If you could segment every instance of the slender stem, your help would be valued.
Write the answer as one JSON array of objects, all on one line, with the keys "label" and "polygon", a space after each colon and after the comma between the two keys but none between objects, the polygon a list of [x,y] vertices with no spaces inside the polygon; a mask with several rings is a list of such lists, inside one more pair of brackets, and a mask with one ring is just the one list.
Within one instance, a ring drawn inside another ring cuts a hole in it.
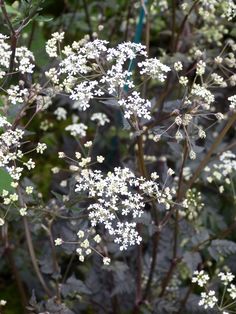
[{"label": "slender stem", "polygon": [[[228,131],[232,125],[233,125],[236,120],[236,114],[233,114],[221,131],[208,152],[195,171],[192,177],[184,189],[179,189],[179,195],[178,199],[179,201],[183,198],[187,191],[192,185],[198,177],[201,172],[207,164],[209,161],[213,153],[221,142]],[[179,259],[175,257],[172,262],[169,269],[168,273],[163,282],[160,296],[162,297],[164,294],[167,286],[172,277],[172,273],[174,269],[178,263],[178,260],[182,260],[182,258]],[[165,224],[176,210],[175,206],[168,214],[164,219]]]},{"label": "slender stem", "polygon": [[192,284],[188,289],[185,296],[181,302],[179,303],[181,304],[179,309],[177,313],[176,311],[176,314],[182,314],[183,312],[183,310],[188,299],[192,291],[192,287],[193,289]]},{"label": "slender stem", "polygon": [[65,282],[67,278],[71,267],[74,260],[76,256],[76,254],[74,251],[73,254],[71,256],[68,264],[62,279],[62,283],[66,283]]},{"label": "slender stem", "polygon": [[171,30],[172,34],[171,39],[171,50],[172,52],[175,48],[174,49],[175,39],[176,23],[176,0],[172,0],[172,21]]},{"label": "slender stem", "polygon": [[[149,273],[148,279],[144,292],[143,296],[143,300],[145,300],[147,298],[150,291],[153,278],[156,265],[157,258],[158,248],[160,237],[160,231],[162,230],[157,230],[153,237],[153,245],[152,256],[152,260]],[[155,211],[155,208],[154,209]],[[157,223],[156,224],[157,226]]]},{"label": "slender stem", "polygon": [[[177,253],[178,244],[179,226],[179,213],[178,208],[176,208],[175,213],[175,218],[174,233],[173,254],[172,261],[166,276],[163,281],[162,286],[162,288],[160,296],[163,296],[170,281],[172,277],[175,268],[178,262]],[[188,149],[187,140],[185,143],[184,149],[183,158],[180,170],[178,185],[177,196],[177,202],[181,201],[180,200],[180,194],[183,182],[183,171],[186,160],[187,159]]]},{"label": "slender stem", "polygon": [[236,120],[236,113],[234,113],[230,118],[221,131],[213,143],[208,152],[205,156],[203,160],[202,160],[192,176],[184,190],[181,193],[181,197],[183,197],[188,189],[191,187],[198,177],[202,171],[209,161],[212,155],[222,141],[224,137]]},{"label": "slender stem", "polygon": [[[136,289],[136,295],[134,312],[132,313],[136,314],[140,312],[139,311],[140,303],[142,299],[142,244],[137,247],[138,252],[137,263],[137,270]],[[137,138],[138,151],[137,152],[137,158],[140,174],[145,177],[146,177],[147,173],[144,161],[143,141],[142,135],[139,135]],[[141,232],[141,226],[139,223],[137,226],[137,230],[140,234]],[[137,120],[137,124],[138,126],[138,122]]]},{"label": "slender stem", "polygon": [[26,217],[23,217],[23,221],[24,225],[26,239],[30,256],[32,264],[35,272],[41,284],[48,296],[51,296],[51,292],[46,283],[40,271],[37,261],[36,255],[35,253],[32,239],[29,226],[28,221]]},{"label": "slender stem", "polygon": [[174,47],[174,51],[177,51],[178,50],[178,46],[180,38],[180,36],[181,36],[184,29],[186,23],[191,13],[200,0],[195,0],[188,12],[185,16],[180,26],[180,28],[178,34],[177,34],[175,43]]},{"label": "slender stem", "polygon": [[54,272],[56,276],[55,280],[56,286],[56,290],[57,300],[60,304],[61,302],[61,296],[59,282],[58,277],[60,274],[60,268],[57,260],[57,256],[54,242],[52,234],[52,226],[53,220],[50,220],[48,226],[48,232],[51,246],[52,254],[53,264]]},{"label": "slender stem", "polygon": [[[36,274],[41,284],[48,296],[51,296],[51,292],[46,283],[41,273],[38,265],[36,256],[34,248],[30,230],[27,218],[25,215],[23,218],[24,229],[25,231],[26,240],[30,256],[33,267]],[[18,186],[17,193],[18,193],[20,206],[23,207],[25,206],[21,192],[19,187]]]},{"label": "slender stem", "polygon": [[[183,171],[187,156],[188,151],[188,147],[187,142],[186,140],[184,150],[183,159],[180,171],[178,187],[177,198],[177,204],[180,200],[180,193],[182,185],[183,179]],[[175,259],[177,255],[178,234],[179,232],[179,211],[177,207],[176,212],[175,223],[174,238],[173,255],[173,259]]]},{"label": "slender stem", "polygon": [[[179,200],[183,199],[188,189],[190,189],[192,185],[193,185],[200,174],[201,172],[207,164],[212,156],[212,155],[222,141],[224,137],[236,120],[236,113],[234,113],[230,118],[223,128],[222,130],[211,146],[208,152],[205,156],[203,160],[202,160],[187,184],[180,190],[179,196]],[[174,206],[166,215],[160,223],[159,226],[162,227],[167,223],[172,216],[175,211],[176,211],[176,207]]]}]

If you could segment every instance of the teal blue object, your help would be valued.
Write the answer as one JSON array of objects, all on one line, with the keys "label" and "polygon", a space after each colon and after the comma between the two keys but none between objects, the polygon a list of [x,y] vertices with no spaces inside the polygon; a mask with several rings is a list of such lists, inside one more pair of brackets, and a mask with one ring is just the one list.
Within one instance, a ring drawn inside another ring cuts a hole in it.
[{"label": "teal blue object", "polygon": [[[141,6],[139,16],[139,20],[137,25],[136,28],[134,40],[135,43],[140,43],[141,41],[141,39],[143,28],[144,23],[143,23],[145,15],[145,11],[143,7],[144,6]],[[146,4],[147,0],[143,2],[145,3],[143,4]]]},{"label": "teal blue object", "polygon": [[[140,43],[141,41],[142,34],[144,23],[145,11],[142,5],[140,9],[140,10],[138,23],[136,27],[135,35],[134,39],[134,43]],[[135,66],[135,61],[133,60],[131,60],[129,64],[128,71],[131,72],[132,72]],[[126,92],[128,92],[128,85],[125,85],[124,90]],[[144,0],[144,4],[148,3],[147,2],[147,0]]]}]

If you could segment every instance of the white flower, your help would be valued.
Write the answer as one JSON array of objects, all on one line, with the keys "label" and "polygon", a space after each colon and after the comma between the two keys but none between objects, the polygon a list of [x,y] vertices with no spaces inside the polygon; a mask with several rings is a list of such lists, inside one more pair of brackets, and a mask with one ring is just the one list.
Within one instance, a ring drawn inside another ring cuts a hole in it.
[{"label": "white flower", "polygon": [[86,157],[88,158],[82,158],[80,162],[79,161],[79,166],[82,167],[84,167],[88,165],[91,161],[91,157]]},{"label": "white flower", "polygon": [[29,170],[33,169],[35,167],[35,163],[31,158],[25,163],[24,164],[28,169]]},{"label": "white flower", "polygon": [[6,117],[4,117],[0,115],[0,128],[2,128],[4,126],[11,126],[11,124],[7,121]]},{"label": "white flower", "polygon": [[104,163],[102,162],[106,159],[102,156],[97,156],[97,162],[100,163]]},{"label": "white flower", "polygon": [[209,308],[213,308],[216,304],[218,301],[218,300],[215,296],[215,291],[211,290],[208,293],[204,292],[201,293],[201,300],[199,301],[199,305],[202,306],[204,306],[205,309]]},{"label": "white flower", "polygon": [[192,150],[190,150],[189,154],[189,158],[193,160],[196,159],[196,153]]},{"label": "white flower", "polygon": [[103,260],[103,264],[105,265],[109,265],[111,261],[111,259],[107,257],[104,257]]},{"label": "white flower", "polygon": [[84,256],[83,255],[79,255],[79,258],[80,262],[84,262]]},{"label": "white flower", "polygon": [[180,76],[179,81],[180,84],[184,86],[187,86],[188,82],[188,78],[185,76]]},{"label": "white flower", "polygon": [[175,173],[173,170],[174,169],[169,168],[167,172],[168,175],[171,176]]},{"label": "white flower", "polygon": [[164,82],[167,76],[166,73],[172,70],[167,66],[161,63],[160,60],[159,60],[155,58],[151,58],[149,59],[144,60],[146,61],[140,62],[139,61],[138,66],[142,68],[141,69],[140,74],[145,74],[150,76],[154,79],[158,79],[160,82]]},{"label": "white flower", "polygon": [[92,113],[91,120],[92,121],[97,121],[98,125],[103,126],[107,123],[111,122],[110,121],[106,114],[102,113],[94,113],[93,115]]},{"label": "white flower", "polygon": [[93,80],[95,81],[86,81],[82,82],[75,87],[70,93],[70,97],[71,99],[77,101],[73,103],[73,108],[85,111],[87,109],[90,107],[89,101],[99,94],[99,96],[103,95],[104,94],[98,87],[98,81]]},{"label": "white flower", "polygon": [[209,110],[210,108],[210,104],[214,102],[215,98],[213,94],[203,86],[202,86],[198,84],[194,84],[190,94],[196,97],[194,99],[198,98],[198,100],[201,105],[205,110]]},{"label": "white flower", "polygon": [[199,128],[198,133],[199,138],[204,139],[202,138],[206,138],[206,134],[204,130],[201,128]]},{"label": "white flower", "polygon": [[89,248],[90,244],[88,240],[89,239],[85,239],[81,244],[81,247],[86,249]]},{"label": "white flower", "polygon": [[231,272],[227,272],[227,273],[220,272],[218,275],[218,276],[224,285],[228,285],[231,281],[232,282],[235,277]]},{"label": "white flower", "polygon": [[[103,224],[108,233],[114,238],[114,242],[118,244],[121,250],[127,250],[129,246],[141,243],[142,239],[136,228],[136,223],[127,219],[127,216],[134,219],[142,216],[144,207],[145,206],[143,194],[156,199],[158,203],[168,207],[172,197],[171,190],[167,188],[162,191],[157,183],[151,179],[146,181],[142,178],[137,177],[127,168],[115,168],[113,172],[109,172],[107,175],[103,175],[101,171],[88,169],[81,169],[80,173],[77,177],[76,192],[88,193],[88,197],[95,200],[88,206],[89,217],[92,227],[94,227],[99,224]],[[118,216],[120,220],[116,220]]]},{"label": "white flower", "polygon": [[94,238],[94,240],[96,243],[100,243],[101,242],[101,238],[100,235],[97,234]]},{"label": "white flower", "polygon": [[201,76],[202,75],[205,73],[206,65],[206,63],[201,60],[197,63],[196,68],[196,74]]},{"label": "white flower", "polygon": [[28,195],[33,193],[33,187],[31,186],[26,186],[26,194],[28,194]]},{"label": "white flower", "polygon": [[36,65],[32,64],[32,61],[34,61],[34,56],[32,52],[30,51],[25,47],[18,47],[17,49],[16,47],[15,60],[16,66],[16,70],[22,73],[23,74],[28,73],[32,74],[35,66]]},{"label": "white flower", "polygon": [[83,238],[84,236],[84,231],[80,230],[77,234],[77,235],[79,238]]},{"label": "white flower", "polygon": [[70,134],[75,137],[77,136],[84,137],[86,136],[86,131],[88,128],[89,127],[82,123],[75,123],[71,125],[68,125],[65,129],[66,131],[70,131]]},{"label": "white flower", "polygon": [[179,62],[175,62],[174,65],[174,69],[178,72],[182,70],[183,69],[183,65],[181,61],[177,61]]},{"label": "white flower", "polygon": [[62,107],[58,107],[54,112],[54,113],[59,121],[62,120],[66,120],[67,116],[67,111]]},{"label": "white flower", "polygon": [[119,100],[118,103],[121,107],[123,107],[125,114],[124,113],[125,118],[130,119],[132,115],[136,115],[141,118],[142,117],[146,119],[151,119],[150,110],[149,108],[151,107],[151,102],[142,98],[141,98],[139,93],[135,91],[133,91],[132,94],[127,97],[127,98]]},{"label": "white flower", "polygon": [[75,155],[77,159],[80,159],[81,157],[81,153],[80,152],[76,152]]},{"label": "white flower", "polygon": [[228,99],[230,102],[230,106],[229,107],[231,111],[236,111],[236,95],[234,95],[228,98]]},{"label": "white flower", "polygon": [[64,32],[59,33],[57,32],[56,32],[52,34],[52,38],[47,41],[46,46],[46,50],[47,54],[51,57],[57,57],[57,45],[58,41],[60,44],[64,38]]},{"label": "white flower", "polygon": [[60,246],[63,242],[64,241],[60,238],[59,238],[55,239],[54,243],[55,241],[55,246]]},{"label": "white flower", "polygon": [[0,226],[2,226],[6,223],[5,222],[3,218],[0,218]]},{"label": "white flower", "polygon": [[220,64],[223,62],[223,58],[219,56],[217,56],[217,58],[216,56],[214,60],[215,62],[215,63],[219,65]]},{"label": "white flower", "polygon": [[21,208],[19,210],[21,216],[26,216],[27,214],[27,208],[25,207]]},{"label": "white flower", "polygon": [[64,152],[58,152],[58,156],[61,160],[61,158],[65,158],[66,156]]},{"label": "white flower", "polygon": [[12,104],[23,103],[28,96],[29,94],[28,90],[26,88],[24,89],[20,89],[20,86],[16,85],[17,86],[12,86],[7,90],[8,96],[9,99]]},{"label": "white flower", "polygon": [[88,141],[84,143],[84,146],[87,148],[91,147],[93,143],[91,142],[93,141]]},{"label": "white flower", "polygon": [[58,76],[58,72],[56,68],[50,68],[49,70],[45,72],[45,76],[51,79],[51,80],[54,84],[58,84],[59,82]]},{"label": "white flower", "polygon": [[236,15],[236,5],[233,0],[228,0],[225,3],[224,7],[223,5],[223,12],[222,17],[226,17],[229,21],[233,19]]},{"label": "white flower", "polygon": [[62,180],[60,183],[61,188],[62,187],[66,187],[67,185],[67,180]]},{"label": "white flower", "polygon": [[195,276],[192,278],[192,282],[195,283],[197,283],[200,287],[204,287],[202,286],[206,285],[210,278],[209,275],[204,272],[204,270],[199,271],[201,272],[197,271],[194,271],[193,275]]},{"label": "white flower", "polygon": [[153,180],[157,180],[159,178],[159,174],[158,176],[157,172],[152,172],[151,175],[151,179]]},{"label": "white flower", "polygon": [[233,284],[231,284],[229,288],[226,290],[229,292],[230,296],[233,300],[236,299],[236,286]]},{"label": "white flower", "polygon": [[44,143],[38,143],[38,144],[36,148],[36,152],[42,154],[43,154],[44,150],[48,149],[47,148],[47,145]]},{"label": "white flower", "polygon": [[85,250],[85,254],[88,255],[92,253],[92,250],[88,248],[88,249]]},{"label": "white flower", "polygon": [[7,301],[2,299],[1,301],[0,299],[0,306],[5,306],[7,303]]}]

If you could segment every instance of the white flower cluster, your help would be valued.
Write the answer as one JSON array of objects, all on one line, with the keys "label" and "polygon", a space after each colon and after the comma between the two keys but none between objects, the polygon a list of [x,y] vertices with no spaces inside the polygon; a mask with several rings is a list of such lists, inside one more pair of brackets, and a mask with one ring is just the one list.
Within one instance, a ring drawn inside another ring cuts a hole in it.
[{"label": "white flower cluster", "polygon": [[194,84],[192,89],[191,91],[191,95],[195,97],[193,97],[194,101],[196,101],[204,108],[202,109],[209,110],[210,108],[210,104],[212,104],[213,103],[215,99],[213,94],[205,87],[198,84]]},{"label": "white flower cluster", "polygon": [[[210,183],[214,181],[216,182],[225,183],[229,185],[231,182],[231,177],[234,172],[235,174],[236,166],[236,156],[233,152],[229,151],[226,151],[221,154],[219,158],[219,162],[214,163],[211,165],[205,168],[205,172],[210,174],[211,175],[207,176],[207,181]],[[222,184],[219,189],[221,193],[225,190]]]},{"label": "white flower cluster", "polygon": [[[6,129],[0,136],[0,167],[6,169],[14,181],[19,181],[21,175],[24,168],[17,166],[16,161],[22,159],[23,155],[24,155],[20,148],[21,148],[22,140],[24,135],[24,131],[18,128],[14,130],[10,128],[11,124],[7,121],[5,117],[0,116],[0,127],[4,126]],[[41,154],[46,148],[46,144],[42,143],[38,143],[37,147],[35,148],[36,152]],[[34,168],[35,164],[31,158],[27,162],[23,162],[23,165],[29,170]]]},{"label": "white flower cluster", "polygon": [[221,17],[226,18],[230,21],[231,20],[236,16],[236,5],[233,0],[212,0],[208,1],[206,0],[202,0],[200,1],[203,6],[203,8],[206,12],[205,14],[207,17],[207,12],[209,16],[211,12],[211,14],[216,14],[216,10],[220,10],[221,14]]},{"label": "white flower cluster", "polygon": [[18,85],[13,86],[13,85],[7,90],[8,96],[9,101],[13,104],[22,103],[26,100],[29,95],[29,93],[28,89],[24,88],[23,89]]},{"label": "white flower cluster", "polygon": [[[201,298],[198,304],[201,306],[204,306],[205,309],[210,308],[212,308],[217,304],[218,300],[215,296],[215,291],[211,290],[207,293],[205,292],[201,292]],[[197,283],[200,287],[205,287],[210,279],[209,275],[203,270],[200,271],[195,271],[193,275],[192,280],[193,283]]]},{"label": "white flower cluster", "polygon": [[230,96],[228,99],[230,102],[230,106],[229,107],[231,111],[236,111],[236,95],[232,95],[234,96]]},{"label": "white flower cluster", "polygon": [[236,5],[234,1],[232,0],[226,0],[228,1],[224,1],[223,5],[222,3],[223,8],[223,12],[222,17],[226,17],[229,21],[236,17]]},{"label": "white flower cluster", "polygon": [[[30,51],[25,47],[17,47],[15,53],[15,60],[14,58],[15,66],[15,70],[18,71],[23,74],[28,73],[33,73],[34,65],[32,62],[34,61],[34,56],[31,51]],[[5,41],[9,38],[8,37],[0,33],[0,79],[3,78],[9,68],[10,64],[11,56],[12,52],[11,51],[11,46]]]},{"label": "white flower cluster", "polygon": [[225,272],[227,273],[220,272],[218,275],[218,276],[223,284],[223,285],[227,286],[230,282],[232,282],[235,277],[231,272]]},{"label": "white flower cluster", "polygon": [[[80,110],[85,110],[90,107],[92,99],[109,95],[115,99],[124,110],[127,118],[133,115],[150,119],[150,101],[141,98],[139,93],[132,90],[135,86],[131,76],[132,63],[137,56],[145,58],[143,62],[139,62],[140,74],[145,74],[162,82],[166,79],[166,73],[170,71],[169,67],[163,64],[157,59],[148,59],[146,50],[144,45],[128,42],[119,44],[114,48],[108,48],[108,41],[96,39],[90,43],[85,39],[78,42],[74,42],[71,46],[66,46],[62,51],[62,59],[59,64],[58,69],[53,68],[47,71],[47,77],[49,77],[53,84],[58,86],[60,90],[69,94],[71,99],[75,101],[73,107]],[[47,43],[46,49],[50,56],[56,56],[57,42],[61,42],[63,36],[55,32]],[[131,89],[127,97],[126,88]]]},{"label": "white flower cluster", "polygon": [[166,73],[167,73],[172,70],[167,66],[161,63],[160,60],[159,60],[155,58],[151,58],[139,63],[138,64],[138,65],[141,69],[140,74],[146,74],[150,76],[154,79],[158,79],[160,82],[164,82],[166,78]]},{"label": "white flower cluster", "polygon": [[47,41],[46,46],[46,50],[47,54],[51,57],[56,57],[58,56],[57,51],[58,49],[57,44],[61,42],[64,38],[64,32],[60,33],[57,32],[52,34],[52,38]]},{"label": "white flower cluster", "polygon": [[20,48],[16,48],[15,59],[16,67],[15,69],[23,74],[26,73],[33,73],[33,70],[35,66],[32,62],[34,61],[34,56],[32,52],[25,47],[18,47]]},{"label": "white flower cluster", "polygon": [[[166,187],[163,192],[157,183],[151,180],[146,180],[142,177],[137,177],[127,168],[115,168],[113,172],[109,172],[107,175],[103,175],[101,171],[98,170],[82,169],[77,177],[76,192],[84,192],[88,193],[88,197],[97,200],[88,206],[90,222],[92,226],[102,223],[108,231],[109,234],[114,237],[114,242],[120,245],[120,250],[125,250],[130,246],[140,243],[142,239],[136,229],[136,225],[135,221],[129,222],[128,219],[134,220],[138,218],[143,214],[144,206],[144,195],[155,198],[157,202],[169,208],[172,198],[171,191]],[[126,221],[119,220],[121,215]]]},{"label": "white flower cluster", "polygon": [[212,308],[217,304],[218,300],[216,296],[215,297],[215,292],[214,290],[210,290],[208,293],[204,292],[201,293],[201,300],[199,301],[199,305],[202,306],[204,306],[205,309],[210,308]]},{"label": "white flower cluster", "polygon": [[124,117],[128,119],[133,115],[136,115],[141,118],[142,117],[146,119],[151,119],[150,111],[149,109],[151,106],[151,102],[142,98],[141,98],[139,93],[135,91],[133,91],[131,95],[129,95],[126,99],[124,98],[118,101],[119,105],[124,109]]},{"label": "white flower cluster", "polygon": [[109,265],[111,261],[112,260],[108,257],[101,254],[96,247],[98,246],[102,239],[101,238],[99,234],[96,234],[95,228],[91,228],[86,230],[86,234],[83,230],[79,230],[77,233],[78,241],[75,241],[71,242],[65,241],[61,238],[56,238],[54,241],[55,246],[60,246],[63,244],[76,244],[77,246],[76,252],[78,255],[80,263],[85,261],[85,257],[90,255],[93,251],[95,252],[102,257],[103,263],[105,265]]},{"label": "white flower cluster", "polygon": [[182,204],[184,208],[183,210],[180,210],[180,215],[191,221],[195,219],[199,216],[199,214],[203,208],[204,204],[202,201],[202,196],[200,192],[198,192],[194,187],[193,189],[189,189],[186,194],[186,197]]},{"label": "white flower cluster", "polygon": [[200,287],[202,287],[206,285],[210,278],[208,274],[203,270],[199,271],[194,271],[192,281],[193,283],[197,283]]},{"label": "white flower cluster", "polygon": [[[70,98],[76,101],[75,103],[77,108],[81,110],[85,110],[89,108],[90,104],[89,105],[90,100],[97,96],[100,96],[104,94],[100,88],[98,88],[98,81],[94,80],[96,81],[85,81],[75,86],[75,87],[71,92]],[[75,104],[74,107],[75,109]]]},{"label": "white flower cluster", "polygon": [[98,126],[104,126],[105,124],[110,122],[110,121],[106,114],[98,112],[99,113],[96,113],[92,114],[91,119],[91,121],[96,121]]},{"label": "white flower cluster", "polygon": [[8,37],[0,33],[0,79],[3,78],[6,73],[6,72],[9,67],[10,60],[11,56],[11,51],[10,46],[6,41],[6,40]]},{"label": "white flower cluster", "polygon": [[86,131],[88,128],[88,126],[83,123],[75,123],[70,125],[69,125],[64,129],[67,131],[69,131],[72,136],[77,137],[77,136],[80,137],[85,137],[86,135]]},{"label": "white flower cluster", "polygon": [[192,280],[193,283],[197,283],[200,287],[204,287],[206,291],[201,293],[201,298],[199,302],[199,305],[204,307],[205,309],[210,308],[214,308],[216,305],[219,311],[220,312],[226,314],[229,312],[223,310],[228,309],[230,313],[231,311],[230,307],[234,306],[235,302],[230,302],[229,304],[225,303],[225,295],[227,291],[229,295],[232,300],[236,300],[236,286],[231,282],[234,280],[235,276],[230,272],[220,272],[218,275],[222,284],[225,286],[224,289],[223,295],[221,300],[218,305],[218,299],[216,296],[216,292],[213,290],[208,290],[207,287],[206,287],[210,279],[209,275],[204,271],[202,270],[200,271],[195,271]]}]

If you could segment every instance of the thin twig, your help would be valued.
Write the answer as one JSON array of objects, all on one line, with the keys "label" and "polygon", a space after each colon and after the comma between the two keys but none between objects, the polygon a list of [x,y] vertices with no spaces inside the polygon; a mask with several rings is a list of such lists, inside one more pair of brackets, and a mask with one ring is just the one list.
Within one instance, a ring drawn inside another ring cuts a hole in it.
[{"label": "thin twig", "polygon": [[[51,292],[46,283],[41,273],[38,265],[36,256],[34,248],[30,230],[27,218],[25,215],[23,218],[24,229],[25,231],[26,240],[30,256],[33,267],[38,279],[48,296],[51,296]],[[21,207],[25,207],[25,206],[21,192],[19,186],[17,190],[19,201]]]}]

